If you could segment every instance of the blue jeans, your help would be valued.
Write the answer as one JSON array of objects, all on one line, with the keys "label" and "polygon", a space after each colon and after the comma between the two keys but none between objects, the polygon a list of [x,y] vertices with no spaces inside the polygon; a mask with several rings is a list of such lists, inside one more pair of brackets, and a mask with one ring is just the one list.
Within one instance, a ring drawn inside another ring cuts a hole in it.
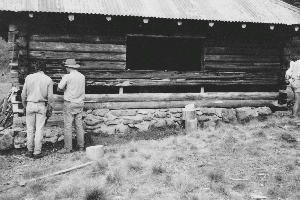
[{"label": "blue jeans", "polygon": [[42,129],[45,123],[46,115],[45,116],[46,112],[47,109],[45,105],[45,102],[40,102],[36,103],[32,102],[27,102],[26,111],[26,116],[27,136],[27,145],[28,151],[34,151],[35,156],[36,154],[41,154],[42,142],[43,138]]},{"label": "blue jeans", "polygon": [[77,144],[79,148],[83,148],[84,146],[84,134],[82,117],[82,113],[84,105],[83,103],[74,103],[66,101],[65,101],[63,106],[64,126],[64,147],[67,151],[72,150],[72,124],[75,119],[75,126],[77,137]]}]

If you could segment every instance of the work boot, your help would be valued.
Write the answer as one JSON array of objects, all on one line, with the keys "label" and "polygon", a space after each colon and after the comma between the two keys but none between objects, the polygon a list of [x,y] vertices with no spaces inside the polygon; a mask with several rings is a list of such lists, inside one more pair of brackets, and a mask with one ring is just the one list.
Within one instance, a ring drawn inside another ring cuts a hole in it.
[{"label": "work boot", "polygon": [[33,158],[34,157],[33,152],[34,151],[27,151],[25,154],[26,157]]},{"label": "work boot", "polygon": [[67,154],[71,153],[71,150],[68,150],[64,148],[58,151],[59,154]]},{"label": "work boot", "polygon": [[32,157],[35,159],[39,159],[45,156],[45,154],[43,153],[39,153],[41,154],[36,154]]}]

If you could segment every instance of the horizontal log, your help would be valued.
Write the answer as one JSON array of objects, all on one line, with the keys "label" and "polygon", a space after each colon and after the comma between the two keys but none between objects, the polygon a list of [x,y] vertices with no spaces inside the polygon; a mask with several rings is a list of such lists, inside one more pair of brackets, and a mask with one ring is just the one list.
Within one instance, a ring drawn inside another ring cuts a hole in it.
[{"label": "horizontal log", "polygon": [[265,41],[254,41],[240,40],[234,39],[236,40],[224,39],[207,39],[204,41],[204,45],[208,47],[238,47],[257,48],[278,48],[278,49],[282,48],[283,44],[283,41],[281,40],[276,40],[278,41],[273,40]]},{"label": "horizontal log", "polygon": [[229,47],[205,47],[205,54],[208,55],[263,55],[276,56],[283,55],[283,54],[282,50],[278,49],[272,49],[254,48],[247,48],[235,47],[237,48]]},{"label": "horizontal log", "polygon": [[239,64],[231,63],[227,63],[209,62],[205,62],[205,70],[210,70],[215,71],[219,70],[226,71],[245,71],[249,72],[256,71],[270,71],[270,70],[274,71],[274,70],[279,72],[282,68],[281,64],[279,63],[271,63],[271,65],[268,63],[259,63],[259,65],[255,65],[251,64],[249,65],[245,65],[245,63],[242,64],[238,63]]},{"label": "horizontal log", "polygon": [[272,63],[276,62],[276,63],[280,62],[280,58],[277,56],[255,56],[235,55],[204,55],[204,61],[218,61],[235,62],[251,62]]},{"label": "horizontal log", "polygon": [[[126,66],[126,62],[112,61],[79,61],[77,62],[80,66],[79,71],[84,71],[91,70],[95,71],[96,70],[125,70]],[[49,59],[47,62],[46,69],[47,70],[51,73],[52,72],[56,73],[65,69],[60,65],[61,62],[62,61],[51,64],[53,63],[47,64],[49,63]],[[32,62],[36,62],[38,60],[31,60],[29,64],[29,69],[34,68],[35,64]]]},{"label": "horizontal log", "polygon": [[36,35],[32,35],[29,37],[29,41],[42,42],[57,42],[76,43],[85,43],[104,44],[121,44],[125,45],[126,41],[126,36],[112,36],[92,35],[81,35],[61,34],[43,34],[39,35],[35,34]]},{"label": "horizontal log", "polygon": [[[249,107],[263,107],[265,106],[270,107],[274,107],[274,100],[214,100],[216,101],[208,100],[201,100],[199,101],[163,101],[159,102],[155,101],[156,102],[114,102],[98,103],[86,102],[84,108],[85,110],[96,109],[109,109],[113,110],[120,109],[153,109],[174,108],[183,108],[189,104],[195,104],[196,107],[209,107],[226,108]],[[63,104],[59,102],[55,102],[53,106],[54,111],[61,111]]]},{"label": "horizontal log", "polygon": [[[86,94],[84,100],[90,102],[100,103],[111,102],[136,102],[141,101],[139,102],[164,101],[187,101],[210,100],[217,100],[215,99],[222,100],[278,100],[278,92],[224,92],[226,93],[218,92],[210,92],[208,93],[145,93],[121,94]],[[54,95],[54,102],[64,102],[63,95]]]},{"label": "horizontal log", "polygon": [[[219,80],[202,80],[194,81],[196,80],[178,82],[176,81],[153,81],[149,80],[137,81],[122,81],[122,82],[115,80],[117,81],[88,80],[86,80],[86,85],[89,86],[101,86],[128,87],[137,86],[141,87],[148,86],[212,86],[210,85],[217,86],[223,86],[236,85],[234,86],[251,85],[272,86],[277,87],[276,85],[280,84],[281,80],[278,79],[274,80],[269,80],[260,79],[256,80],[227,80],[223,81]],[[52,78],[54,85],[57,85],[61,79],[62,78]]]},{"label": "horizontal log", "polygon": [[125,45],[107,44],[95,44],[77,43],[73,43],[53,42],[30,42],[29,45],[29,49],[35,51],[58,51],[69,52],[67,51],[76,52],[107,52],[122,53],[126,53],[126,47]]},{"label": "horizontal log", "polygon": [[[170,79],[174,80],[175,79],[194,80],[203,79],[219,79],[252,78],[265,78],[278,77],[278,71],[266,72],[247,73],[245,72],[206,72],[208,73],[193,71],[189,72],[167,71],[168,72],[162,71],[138,71],[134,70],[126,71],[110,71],[112,72],[100,71],[97,72],[89,70],[84,71],[84,73],[87,78],[96,79],[108,79],[106,80],[113,79],[150,79],[155,80]],[[49,73],[47,74],[53,77],[58,76],[56,77],[61,77],[65,74],[60,74],[58,70],[53,73],[54,74]]]},{"label": "horizontal log", "polygon": [[76,58],[76,60],[96,60],[116,61],[125,61],[126,59],[126,54],[122,53],[84,53],[64,52],[44,51],[30,51],[29,54],[29,58],[32,59],[39,59],[62,60],[70,58]]}]

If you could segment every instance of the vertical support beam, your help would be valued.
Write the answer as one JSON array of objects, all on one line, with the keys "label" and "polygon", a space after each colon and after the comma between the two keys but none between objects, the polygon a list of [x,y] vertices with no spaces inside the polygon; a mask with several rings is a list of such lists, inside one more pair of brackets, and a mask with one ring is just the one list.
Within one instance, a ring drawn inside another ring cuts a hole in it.
[{"label": "vertical support beam", "polygon": [[123,94],[123,87],[119,87],[119,94]]},{"label": "vertical support beam", "polygon": [[17,58],[16,43],[15,45],[16,39],[16,31],[17,27],[16,24],[11,23],[10,25],[9,23],[8,41],[8,43],[10,52],[9,56],[10,54],[10,78],[12,85],[18,85],[19,82],[18,77],[18,62]]},{"label": "vertical support beam", "polygon": [[204,92],[204,87],[201,87],[200,93],[204,93],[205,91]]}]

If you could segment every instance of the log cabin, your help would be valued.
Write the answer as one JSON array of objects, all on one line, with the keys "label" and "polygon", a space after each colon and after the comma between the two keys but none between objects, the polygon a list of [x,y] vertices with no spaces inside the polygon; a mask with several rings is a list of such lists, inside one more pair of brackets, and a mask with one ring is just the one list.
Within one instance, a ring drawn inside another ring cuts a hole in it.
[{"label": "log cabin", "polygon": [[[54,80],[54,92],[65,71],[61,66],[62,61],[68,58],[75,58],[81,66],[80,70],[86,77],[86,108],[124,109],[161,108],[180,108],[189,103],[195,103],[199,106],[216,107],[265,106],[276,100],[278,92],[284,84],[284,74],[289,65],[289,57],[300,43],[299,37],[300,15],[299,9],[280,0],[162,0],[42,0],[0,0],[0,35],[7,40],[10,46],[11,63],[10,68],[12,84],[21,87],[26,76],[34,71],[35,61],[44,60],[47,64],[47,74]],[[55,96],[57,104],[55,110],[61,110],[62,96]]]}]

